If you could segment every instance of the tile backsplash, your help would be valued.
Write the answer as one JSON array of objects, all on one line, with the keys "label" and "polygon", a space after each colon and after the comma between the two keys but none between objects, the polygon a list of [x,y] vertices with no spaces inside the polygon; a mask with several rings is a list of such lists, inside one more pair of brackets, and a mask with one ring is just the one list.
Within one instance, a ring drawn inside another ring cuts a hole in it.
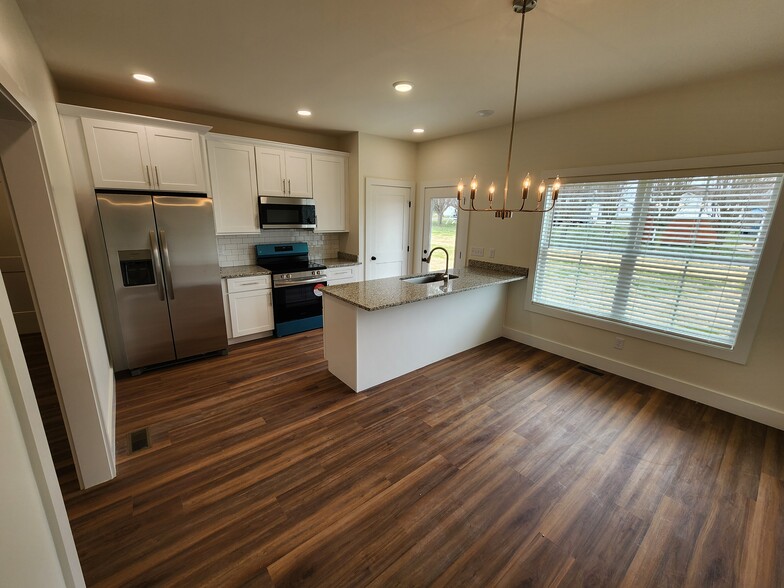
[{"label": "tile backsplash", "polygon": [[322,234],[307,230],[291,229],[276,229],[263,231],[258,235],[217,235],[219,262],[220,267],[226,267],[256,264],[255,245],[265,243],[277,243],[304,242],[308,243],[310,257],[324,259],[337,257],[339,245],[339,234]]}]

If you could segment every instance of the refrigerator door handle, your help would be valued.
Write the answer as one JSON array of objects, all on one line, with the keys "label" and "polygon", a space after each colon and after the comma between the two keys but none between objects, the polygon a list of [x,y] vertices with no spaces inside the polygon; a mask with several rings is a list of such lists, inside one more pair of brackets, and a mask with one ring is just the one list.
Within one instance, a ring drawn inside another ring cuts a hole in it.
[{"label": "refrigerator door handle", "polygon": [[152,260],[155,273],[159,299],[164,302],[165,298],[163,278],[157,239],[156,240],[155,232],[151,230],[149,234],[150,245],[152,253]]},{"label": "refrigerator door handle", "polygon": [[159,230],[162,253],[165,269],[165,274],[167,278],[167,287],[170,299],[174,301],[175,295],[173,285],[173,280],[171,266],[165,232],[163,229]]}]

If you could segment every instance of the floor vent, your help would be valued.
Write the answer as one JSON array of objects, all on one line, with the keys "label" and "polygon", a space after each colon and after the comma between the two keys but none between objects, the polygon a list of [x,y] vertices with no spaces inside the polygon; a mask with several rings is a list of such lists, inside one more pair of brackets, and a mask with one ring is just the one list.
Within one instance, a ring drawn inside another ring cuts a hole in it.
[{"label": "floor vent", "polygon": [[150,447],[150,440],[148,428],[143,428],[130,433],[129,438],[130,454]]},{"label": "floor vent", "polygon": [[603,376],[606,374],[605,373],[595,368],[583,364],[579,364],[578,367],[581,370],[599,376]]}]

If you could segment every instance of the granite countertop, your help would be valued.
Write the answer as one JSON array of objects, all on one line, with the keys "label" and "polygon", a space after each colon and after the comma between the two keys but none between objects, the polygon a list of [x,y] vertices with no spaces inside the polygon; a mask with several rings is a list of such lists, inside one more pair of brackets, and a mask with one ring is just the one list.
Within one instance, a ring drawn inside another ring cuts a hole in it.
[{"label": "granite countertop", "polygon": [[315,262],[324,264],[328,268],[351,266],[361,265],[361,262],[357,261],[354,261],[342,258],[329,258],[325,259],[314,259]]},{"label": "granite countertop", "polygon": [[449,272],[459,277],[451,280],[445,290],[442,281],[428,284],[416,284],[405,282],[399,277],[387,278],[332,286],[328,286],[322,290],[323,293],[368,311],[373,311],[393,307],[479,288],[521,280],[527,278],[527,269],[508,266],[500,266],[494,264],[493,268],[473,266]]},{"label": "granite countertop", "polygon": [[272,273],[268,269],[255,265],[243,265],[241,266],[220,267],[220,272],[222,280],[223,279],[245,277],[249,277],[261,275],[269,275]]}]

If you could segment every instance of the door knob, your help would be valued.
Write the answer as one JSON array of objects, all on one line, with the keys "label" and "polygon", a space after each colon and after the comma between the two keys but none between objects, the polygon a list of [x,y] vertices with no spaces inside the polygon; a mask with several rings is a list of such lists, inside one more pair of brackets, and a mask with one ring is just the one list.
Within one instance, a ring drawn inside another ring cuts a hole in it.
[{"label": "door knob", "polygon": [[376,260],[376,256],[371,256],[371,261],[375,261]]}]

